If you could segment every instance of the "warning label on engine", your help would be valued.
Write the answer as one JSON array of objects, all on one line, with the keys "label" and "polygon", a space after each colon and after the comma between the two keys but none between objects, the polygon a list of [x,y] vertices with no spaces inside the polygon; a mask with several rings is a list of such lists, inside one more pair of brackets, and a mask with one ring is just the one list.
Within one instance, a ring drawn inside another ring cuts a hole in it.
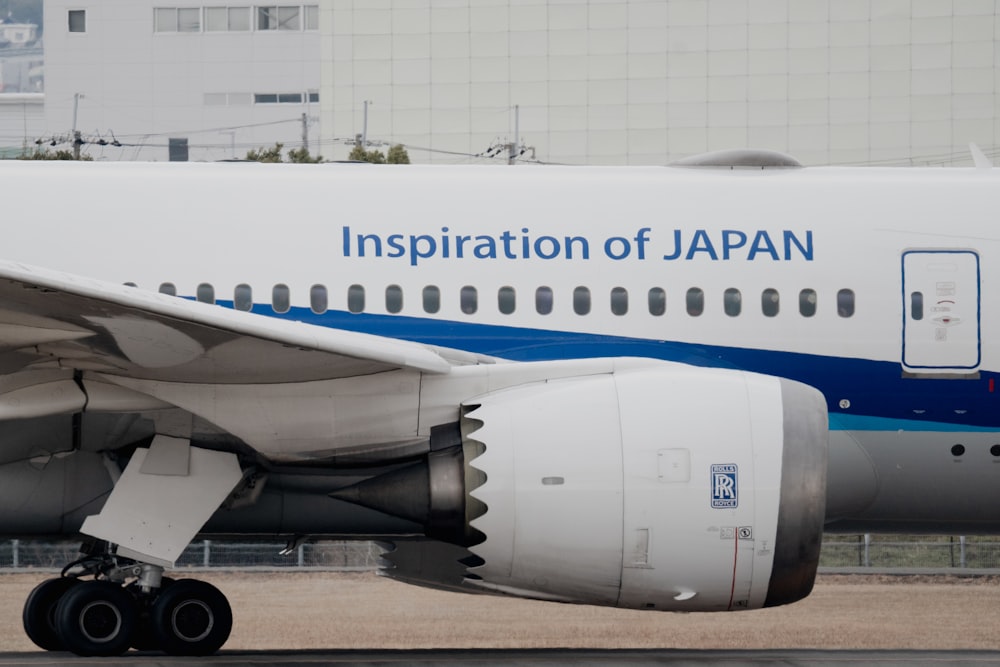
[{"label": "warning label on engine", "polygon": [[711,485],[712,491],[711,504],[712,508],[736,508],[738,504],[738,468],[736,464],[711,464]]}]

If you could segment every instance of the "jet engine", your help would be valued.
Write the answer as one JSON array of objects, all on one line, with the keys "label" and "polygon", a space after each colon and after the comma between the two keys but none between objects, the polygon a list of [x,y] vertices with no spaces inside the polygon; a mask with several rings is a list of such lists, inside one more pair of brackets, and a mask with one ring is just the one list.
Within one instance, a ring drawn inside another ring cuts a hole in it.
[{"label": "jet engine", "polygon": [[424,524],[427,537],[467,548],[443,552],[466,556],[449,565],[405,555],[417,547],[401,542],[387,574],[403,580],[454,589],[460,576],[461,588],[547,600],[643,609],[699,611],[741,610],[790,603],[809,595],[815,577],[824,519],[827,433],[827,414],[823,396],[811,387],[782,379],[742,372],[667,364],[520,384],[464,401],[459,424],[437,429],[428,459],[331,494]]}]

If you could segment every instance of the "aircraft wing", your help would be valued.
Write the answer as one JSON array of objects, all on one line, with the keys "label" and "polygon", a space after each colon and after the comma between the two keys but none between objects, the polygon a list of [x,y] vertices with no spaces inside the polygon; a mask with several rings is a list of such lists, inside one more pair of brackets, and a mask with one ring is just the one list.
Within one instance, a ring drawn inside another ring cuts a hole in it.
[{"label": "aircraft wing", "polygon": [[403,368],[434,374],[447,373],[453,364],[477,363],[476,357],[420,344],[252,314],[134,288],[0,260],[0,373],[8,374],[22,369],[56,367],[143,379],[173,382],[225,384],[297,382],[358,376]]}]

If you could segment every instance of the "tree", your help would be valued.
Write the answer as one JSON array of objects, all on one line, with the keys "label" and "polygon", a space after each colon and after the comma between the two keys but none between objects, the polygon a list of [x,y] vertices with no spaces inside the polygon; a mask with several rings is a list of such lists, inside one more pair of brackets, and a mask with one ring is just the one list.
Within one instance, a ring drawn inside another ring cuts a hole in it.
[{"label": "tree", "polygon": [[410,160],[408,154],[403,145],[399,144],[389,147],[388,156],[377,150],[366,151],[363,147],[356,145],[348,156],[348,160],[369,162],[375,164],[410,164]]},{"label": "tree", "polygon": [[[53,152],[39,146],[36,146],[33,151],[26,151],[17,157],[17,159],[26,160],[76,160],[73,150],[60,149]],[[92,157],[88,155],[81,155],[79,161],[93,161]]]},{"label": "tree", "polygon": [[273,147],[267,148],[252,149],[247,152],[246,160],[267,163],[279,163],[283,162],[296,163],[319,163],[324,161],[322,156],[311,156],[309,152],[308,148],[298,148],[289,150],[287,156],[287,160],[282,160],[282,154],[283,144],[277,141]]}]

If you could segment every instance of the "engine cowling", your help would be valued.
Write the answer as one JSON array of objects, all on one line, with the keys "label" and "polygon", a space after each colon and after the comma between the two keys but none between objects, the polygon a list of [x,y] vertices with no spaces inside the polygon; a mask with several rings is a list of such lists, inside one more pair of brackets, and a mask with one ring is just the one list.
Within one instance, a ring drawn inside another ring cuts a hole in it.
[{"label": "engine cowling", "polygon": [[485,482],[470,492],[486,509],[470,523],[486,538],[470,548],[484,563],[468,571],[467,583],[493,591],[540,599],[644,609],[703,611],[738,610],[791,603],[809,594],[815,577],[824,520],[827,416],[823,395],[811,387],[777,378],[735,371],[667,365],[530,384],[488,394],[465,403],[462,428],[466,449],[483,452],[467,464],[485,474]]}]

